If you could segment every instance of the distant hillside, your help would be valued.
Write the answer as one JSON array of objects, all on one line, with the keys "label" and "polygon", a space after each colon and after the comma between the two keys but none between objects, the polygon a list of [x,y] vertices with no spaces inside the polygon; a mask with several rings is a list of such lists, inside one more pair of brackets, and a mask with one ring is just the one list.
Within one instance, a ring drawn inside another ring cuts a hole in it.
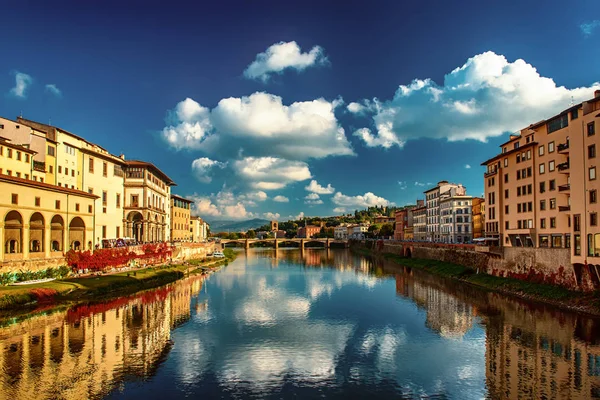
[{"label": "distant hillside", "polygon": [[255,219],[243,221],[223,220],[210,222],[210,230],[215,233],[220,232],[243,232],[247,231],[251,229],[255,229],[266,224],[270,224],[270,220],[260,219]]}]

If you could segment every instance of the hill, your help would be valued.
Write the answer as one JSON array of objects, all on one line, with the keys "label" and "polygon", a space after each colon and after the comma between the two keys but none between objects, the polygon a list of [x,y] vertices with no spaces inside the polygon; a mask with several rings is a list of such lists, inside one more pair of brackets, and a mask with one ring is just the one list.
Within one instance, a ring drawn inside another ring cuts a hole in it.
[{"label": "hill", "polygon": [[243,221],[223,220],[209,222],[211,232],[243,232],[261,227],[261,226],[270,224],[270,220],[260,219],[256,218],[256,219],[247,220]]}]

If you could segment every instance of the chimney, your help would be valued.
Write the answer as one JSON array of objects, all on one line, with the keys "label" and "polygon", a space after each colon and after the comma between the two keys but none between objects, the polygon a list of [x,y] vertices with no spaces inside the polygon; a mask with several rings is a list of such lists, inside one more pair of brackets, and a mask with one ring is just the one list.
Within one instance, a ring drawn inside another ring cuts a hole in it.
[{"label": "chimney", "polygon": [[123,160],[125,160],[125,156],[122,152],[119,157],[120,158]]},{"label": "chimney", "polygon": [[594,94],[594,98],[599,98],[600,96],[600,90],[595,90]]}]

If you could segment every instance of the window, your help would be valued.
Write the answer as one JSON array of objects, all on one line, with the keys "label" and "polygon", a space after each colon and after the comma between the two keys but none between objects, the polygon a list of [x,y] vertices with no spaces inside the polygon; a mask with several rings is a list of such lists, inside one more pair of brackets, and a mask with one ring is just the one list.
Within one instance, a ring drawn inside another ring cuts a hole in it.
[{"label": "window", "polygon": [[69,175],[69,171],[68,168],[65,167],[65,175],[69,176],[67,175]]},{"label": "window", "polygon": [[75,172],[73,168],[71,171],[71,176],[74,177],[75,176]]},{"label": "window", "polygon": [[596,157],[596,148],[595,144],[588,146],[588,158],[591,159]]},{"label": "window", "polygon": [[539,172],[540,174],[544,174],[545,172],[545,164],[543,163],[539,165]]},{"label": "window", "polygon": [[60,200],[56,200],[55,203],[55,207],[58,211],[60,208]]},{"label": "window", "polygon": [[548,235],[539,235],[539,247],[549,247],[549,240]]},{"label": "window", "polygon": [[544,193],[545,191],[545,182],[541,181],[539,185],[540,193]]},{"label": "window", "polygon": [[554,171],[555,169],[555,161],[553,160],[548,163],[549,171]]},{"label": "window", "polygon": [[546,210],[546,200],[540,200],[540,211],[542,211]]},{"label": "window", "polygon": [[556,183],[554,179],[553,179],[549,181],[549,191],[552,191],[556,189]]},{"label": "window", "polygon": [[20,151],[16,151],[16,160],[20,161],[21,159],[21,153]]},{"label": "window", "polygon": [[75,205],[75,211],[79,212],[80,210],[80,205],[81,204],[77,203]]},{"label": "window", "polygon": [[562,247],[562,237],[559,235],[553,235],[552,238],[552,247],[554,248],[558,248]]},{"label": "window", "polygon": [[555,148],[555,144],[554,142],[550,142],[549,144],[548,142],[548,152],[550,153],[554,152]]},{"label": "window", "polygon": [[588,177],[589,175],[589,180],[595,180],[596,178],[596,168],[594,167],[590,167],[589,170]]},{"label": "window", "polygon": [[544,154],[544,145],[540,145],[542,146],[539,146],[538,151],[539,156],[543,156]]},{"label": "window", "polygon": [[120,228],[118,225],[116,228],[116,238],[120,238]]},{"label": "window", "polygon": [[58,172],[59,174],[62,173],[62,166],[58,166]]},{"label": "window", "polygon": [[594,188],[594,190],[590,190],[589,195],[589,203],[593,204],[596,203],[597,203],[597,192]]},{"label": "window", "polygon": [[107,177],[108,166],[107,162],[103,162],[103,177]]},{"label": "window", "polygon": [[102,226],[102,238],[105,239],[106,239],[106,226]]},{"label": "window", "polygon": [[527,219],[528,227],[529,229],[533,229],[533,221],[534,220],[530,219],[528,221]]},{"label": "window", "polygon": [[52,165],[49,165],[49,173],[52,174],[54,173],[54,169]]},{"label": "window", "polygon": [[547,130],[548,134],[566,127],[568,126],[568,116],[569,115],[566,114],[559,116],[547,122]]},{"label": "window", "polygon": [[49,145],[48,147],[47,145],[47,154],[50,156],[55,156],[55,149],[54,147]]},{"label": "window", "polygon": [[575,109],[571,110],[571,120],[577,119],[578,117],[578,109]]},{"label": "window", "polygon": [[92,211],[92,205],[88,205],[88,213],[90,213],[91,215]]},{"label": "window", "polygon": [[590,213],[590,226],[597,226],[598,219],[597,218],[597,213]]},{"label": "window", "polygon": [[527,194],[532,194],[532,184],[528,184],[527,187]]},{"label": "window", "polygon": [[504,160],[504,167],[508,167],[508,160],[506,157]]},{"label": "window", "polygon": [[21,173],[20,172],[16,172],[15,175],[16,177],[20,178],[21,177]]},{"label": "window", "polygon": [[18,203],[18,194],[14,194],[14,192],[11,196],[11,204],[17,205]]},{"label": "window", "polygon": [[505,229],[508,230],[509,228],[509,221],[505,221]]},{"label": "window", "polygon": [[25,154],[25,162],[29,163],[30,162],[30,158],[29,154]]},{"label": "window", "polygon": [[570,248],[571,246],[570,234],[566,234],[565,237],[565,248]]},{"label": "window", "polygon": [[509,179],[509,175],[508,174],[504,174],[504,183],[508,183]]},{"label": "window", "polygon": [[90,173],[94,173],[94,159],[90,157],[89,162],[89,171]]},{"label": "window", "polygon": [[12,149],[7,148],[7,156],[8,158],[12,158]]},{"label": "window", "polygon": [[517,205],[517,212],[520,213],[522,212],[522,205],[523,204],[519,203]]},{"label": "window", "polygon": [[532,202],[528,202],[527,205],[527,210],[528,212],[532,212]]},{"label": "window", "polygon": [[41,198],[39,197],[35,197],[35,206],[38,207],[40,206],[41,202]]},{"label": "window", "polygon": [[581,218],[580,214],[575,214],[573,217],[573,223],[574,231],[576,231],[577,232],[581,230],[581,225],[580,220],[581,222]]},{"label": "window", "polygon": [[533,168],[529,167],[527,169],[527,176],[530,177],[532,176],[532,169]]},{"label": "window", "polygon": [[556,219],[555,217],[551,217],[550,220],[550,228],[556,228]]},{"label": "window", "polygon": [[590,136],[594,135],[595,133],[595,122],[592,122],[587,124],[587,135]]},{"label": "window", "polygon": [[507,205],[505,205],[505,214],[509,214],[509,206]]},{"label": "window", "polygon": [[549,201],[550,209],[555,209],[556,207],[556,200],[555,198],[551,198]]},{"label": "window", "polygon": [[118,208],[120,207],[121,197],[120,199],[120,195],[118,192],[116,195],[116,207]]},{"label": "window", "polygon": [[107,202],[107,191],[103,191],[102,194],[102,200],[103,206],[106,206]]},{"label": "window", "polygon": [[505,198],[509,198],[509,191],[507,188],[505,191]]},{"label": "window", "polygon": [[24,177],[26,180],[29,180],[29,174],[25,174]]},{"label": "window", "polygon": [[574,255],[581,255],[581,237],[578,233],[577,235],[574,235]]},{"label": "window", "polygon": [[521,170],[517,170],[517,180],[520,180],[521,178]]},{"label": "window", "polygon": [[134,207],[138,207],[139,205],[139,195],[131,195],[131,206]]}]

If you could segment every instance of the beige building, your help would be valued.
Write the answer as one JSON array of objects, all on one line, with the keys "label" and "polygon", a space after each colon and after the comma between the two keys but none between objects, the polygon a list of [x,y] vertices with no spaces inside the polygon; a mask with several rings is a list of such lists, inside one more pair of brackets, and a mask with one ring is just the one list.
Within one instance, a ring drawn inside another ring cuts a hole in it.
[{"label": "beige building", "polygon": [[56,144],[52,144],[48,147],[45,133],[34,129],[30,127],[8,119],[0,117],[0,138],[4,138],[13,144],[32,151],[33,159],[31,165],[31,171],[26,173],[30,177],[24,178],[42,182],[53,183],[53,167],[50,174],[45,166],[47,162],[53,165],[55,161],[55,157],[46,155],[54,149]]},{"label": "beige building", "polygon": [[171,229],[170,238],[171,241],[192,241],[193,232],[190,232],[191,208],[192,201],[171,193],[170,200],[170,212],[171,216],[170,221],[171,221],[170,225]]},{"label": "beige building", "polygon": [[427,234],[427,209],[425,205],[421,203],[422,205],[412,210],[413,218],[413,240],[418,241],[426,241],[428,237]]},{"label": "beige building", "polygon": [[33,166],[33,158],[36,153],[28,148],[15,144],[9,139],[0,136],[0,174],[11,176],[28,180],[34,180],[32,177],[34,173]]},{"label": "beige building", "polygon": [[440,229],[441,241],[444,243],[466,243],[472,241],[473,237],[472,204],[472,196],[461,195],[451,196],[454,190],[450,190],[450,195],[441,197],[440,203]]},{"label": "beige building", "polygon": [[[484,175],[487,210],[486,228],[487,236],[495,236],[503,246],[570,248],[573,265],[600,264],[600,230],[598,223],[598,205],[597,194],[600,187],[597,176],[598,169],[597,158],[598,127],[600,123],[600,91],[596,91],[592,99],[573,106],[550,118],[533,124],[510,136],[510,140],[501,145],[501,153],[484,162],[487,169]],[[600,271],[589,271],[597,278]]]},{"label": "beige building", "polygon": [[427,241],[438,242],[442,240],[441,232],[440,203],[441,199],[451,196],[455,196],[466,195],[466,189],[460,184],[449,183],[448,181],[440,181],[436,186],[424,192],[427,217],[426,223],[427,235]]},{"label": "beige building", "polygon": [[485,199],[478,197],[474,197],[472,201],[472,207],[473,229],[473,238],[481,238],[485,237],[485,229],[484,231],[485,223]]},{"label": "beige building", "polygon": [[190,226],[191,240],[197,243],[206,241],[208,237],[208,233],[209,225],[201,218],[196,216],[190,218]]},{"label": "beige building", "polygon": [[93,248],[93,234],[94,204],[97,197],[88,193],[71,189],[60,188],[49,184],[6,175],[0,175],[0,229],[0,258],[1,262],[40,259],[60,258],[68,249],[83,250]]},{"label": "beige building", "polygon": [[169,219],[170,197],[171,186],[176,185],[170,178],[154,165],[148,162],[132,160],[125,163],[124,202],[124,213],[123,229],[126,237],[134,238],[139,242],[165,241],[170,239]]}]

